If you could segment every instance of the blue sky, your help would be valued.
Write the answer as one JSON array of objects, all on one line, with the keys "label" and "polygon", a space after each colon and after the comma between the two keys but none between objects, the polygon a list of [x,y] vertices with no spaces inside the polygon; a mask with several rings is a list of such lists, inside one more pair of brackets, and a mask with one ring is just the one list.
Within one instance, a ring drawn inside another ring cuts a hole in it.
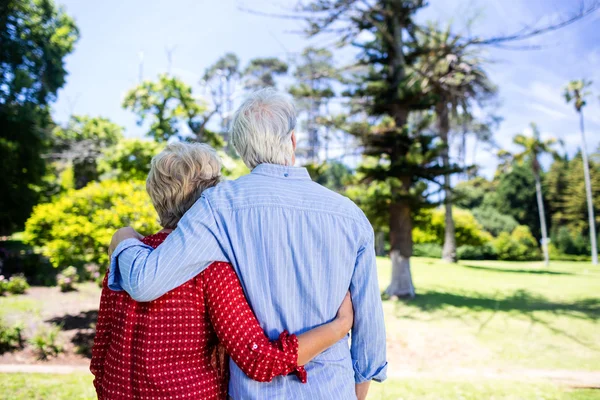
[{"label": "blue sky", "polygon": [[[67,60],[68,77],[67,84],[60,92],[53,111],[56,120],[63,123],[71,113],[106,116],[124,127],[128,137],[143,137],[145,129],[136,125],[135,115],[120,108],[124,93],[138,82],[141,51],[143,54],[143,75],[147,80],[168,69],[166,49],[174,47],[171,70],[200,92],[199,80],[205,68],[226,52],[236,52],[244,65],[249,59],[259,56],[276,56],[288,60],[310,43],[301,36],[290,32],[302,28],[298,21],[269,18],[251,15],[239,9],[244,6],[269,12],[278,12],[295,5],[295,0],[169,0],[140,0],[91,2],[83,0],[57,0],[76,20],[82,34],[75,51]],[[592,96],[585,110],[589,150],[597,148],[600,139],[600,11],[572,26],[525,43],[539,45],[542,49],[529,51],[486,49],[485,56],[490,62],[487,69],[493,82],[499,87],[500,109],[496,112],[505,119],[495,133],[496,142],[510,150],[512,135],[525,130],[533,120],[537,123],[544,137],[555,137],[564,140],[568,153],[574,153],[580,143],[577,117],[572,107],[564,103],[561,90],[569,80],[583,78],[594,80]],[[430,0],[430,6],[418,15],[421,21],[434,20],[451,23],[464,32],[468,18],[478,16],[471,28],[472,33],[488,36],[514,32],[526,25],[540,26],[573,9],[574,0]],[[470,157],[483,166],[485,175],[493,174],[495,158],[480,146],[475,154],[470,142]],[[349,53],[343,53],[340,58],[347,61]]]}]

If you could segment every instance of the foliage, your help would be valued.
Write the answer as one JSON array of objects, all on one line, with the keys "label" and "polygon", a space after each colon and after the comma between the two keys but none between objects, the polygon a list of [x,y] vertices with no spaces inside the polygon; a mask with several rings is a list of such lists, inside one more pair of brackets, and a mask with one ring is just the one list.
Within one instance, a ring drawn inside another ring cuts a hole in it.
[{"label": "foliage", "polygon": [[24,327],[20,324],[17,324],[12,327],[7,326],[4,321],[0,318],[0,355],[2,353],[18,347],[22,347],[23,343],[22,332]]},{"label": "foliage", "polygon": [[285,75],[288,70],[288,65],[284,62],[274,57],[268,57],[266,58],[256,58],[251,60],[244,71],[244,75],[245,79],[244,86],[247,90],[253,91],[269,87],[276,87],[275,76]]},{"label": "foliage", "polygon": [[442,257],[442,245],[435,243],[415,243],[413,247],[413,256],[418,257],[438,258],[438,259]]},{"label": "foliage", "polygon": [[494,190],[493,183],[482,177],[476,177],[470,180],[457,183],[453,189],[454,193],[453,200],[456,207],[472,210],[482,206],[485,200],[485,197],[489,195]]},{"label": "foliage", "polygon": [[145,191],[145,183],[140,181],[126,182],[105,181],[91,184],[80,190],[69,191],[54,202],[36,206],[30,218],[27,222],[24,239],[26,243],[41,247],[43,254],[47,256],[55,267],[62,268],[70,265],[79,266],[88,263],[95,263],[105,268],[108,261],[107,246],[115,230],[124,226],[131,226],[139,232],[146,235],[159,230],[155,212]]},{"label": "foliage", "polygon": [[60,326],[48,327],[43,326],[39,328],[35,335],[31,338],[29,342],[40,359],[45,360],[53,356],[56,356],[63,351],[63,347],[58,343],[57,339],[61,328]]},{"label": "foliage", "polygon": [[0,296],[4,295],[7,291],[8,278],[7,280],[4,276],[5,275],[0,275]]},{"label": "foliage", "polygon": [[519,164],[515,164],[510,171],[499,174],[496,179],[495,192],[487,198],[483,205],[495,208],[502,214],[508,215],[514,218],[519,224],[527,226],[537,239],[541,236],[539,214],[536,198],[535,179],[532,169]]},{"label": "foliage", "polygon": [[22,274],[15,274],[6,282],[5,286],[7,291],[12,294],[23,294],[29,289],[29,285],[24,275]]},{"label": "foliage", "polygon": [[48,128],[50,121],[48,104],[55,100],[57,91],[64,85],[67,73],[64,64],[64,58],[72,52],[79,35],[73,19],[62,10],[57,8],[52,0],[4,0],[0,6],[0,161],[0,187],[2,191],[0,198],[0,235],[8,234],[20,228],[38,200],[45,173],[45,162],[41,155],[47,150]]},{"label": "foliage", "polygon": [[495,260],[498,256],[496,248],[490,243],[486,243],[486,244],[479,246],[464,245],[457,248],[457,256],[459,260]]},{"label": "foliage", "polygon": [[187,126],[194,136],[194,140],[205,142],[214,147],[222,147],[222,141],[216,134],[206,129],[206,125],[213,114],[208,112],[205,104],[197,100],[193,95],[191,87],[178,78],[161,73],[156,81],[145,80],[127,93],[122,105],[124,109],[130,110],[137,115],[139,126],[150,121],[150,129],[147,135],[151,137],[158,142],[165,142],[172,137],[183,138],[182,125]]},{"label": "foliage", "polygon": [[100,173],[98,169],[98,159],[104,150],[116,144],[122,137],[123,128],[104,117],[72,116],[66,127],[56,127],[53,132],[53,158],[67,163],[67,168],[72,167],[74,186],[77,190],[85,186],[90,182],[98,180]]},{"label": "foliage", "polygon": [[342,163],[337,161],[332,161],[328,162],[324,162],[320,164],[312,163],[305,166],[311,176],[312,180],[334,191],[342,192],[352,179],[352,172],[349,167]]},{"label": "foliage", "polygon": [[[423,209],[414,217],[415,227],[413,230],[413,239],[415,243],[430,243],[443,244],[444,237],[445,213],[443,209]],[[456,241],[458,246],[468,245],[475,246],[480,246],[486,244],[491,240],[491,236],[483,231],[481,227],[475,218],[468,210],[454,209],[453,212],[455,222],[456,236]]]},{"label": "foliage", "polygon": [[382,232],[389,232],[389,211],[391,200],[390,185],[386,182],[374,182],[368,185],[364,184],[356,184],[349,186],[346,190],[345,195],[347,196],[358,205],[368,218],[375,231]]},{"label": "foliage", "polygon": [[152,141],[136,139],[123,139],[114,146],[106,149],[103,153],[103,157],[99,161],[99,170],[103,177],[120,181],[145,180],[150,169],[151,159],[163,149],[163,145]]},{"label": "foliage", "polygon": [[579,231],[574,235],[570,232],[568,227],[563,226],[558,228],[557,232],[552,238],[552,243],[559,254],[566,255],[586,255],[590,253],[589,243]]},{"label": "foliage", "polygon": [[471,211],[473,215],[482,228],[494,236],[498,236],[501,232],[511,233],[519,224],[512,216],[501,213],[496,208],[488,207],[480,207],[472,210]]},{"label": "foliage", "polygon": [[57,284],[62,292],[66,292],[74,290],[74,284],[79,281],[79,275],[77,270],[74,266],[70,266],[65,268],[62,272],[58,274],[56,278],[57,280]]},{"label": "foliage", "polygon": [[498,259],[509,261],[526,261],[539,260],[541,256],[538,244],[527,226],[523,226],[521,225],[514,229],[512,233],[510,234],[503,232],[494,241],[494,246],[496,249],[498,255]]}]

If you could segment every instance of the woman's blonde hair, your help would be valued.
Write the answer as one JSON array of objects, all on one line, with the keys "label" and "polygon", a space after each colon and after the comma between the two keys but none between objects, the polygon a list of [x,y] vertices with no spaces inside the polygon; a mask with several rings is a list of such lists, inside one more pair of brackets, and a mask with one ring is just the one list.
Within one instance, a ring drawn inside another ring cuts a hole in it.
[{"label": "woman's blonde hair", "polygon": [[165,228],[174,229],[183,215],[199,198],[204,190],[215,185],[220,181],[222,162],[215,150],[206,144],[194,143],[184,143],[176,142],[169,145],[161,152],[152,159],[150,171],[146,183],[147,191],[158,214],[160,223]]}]

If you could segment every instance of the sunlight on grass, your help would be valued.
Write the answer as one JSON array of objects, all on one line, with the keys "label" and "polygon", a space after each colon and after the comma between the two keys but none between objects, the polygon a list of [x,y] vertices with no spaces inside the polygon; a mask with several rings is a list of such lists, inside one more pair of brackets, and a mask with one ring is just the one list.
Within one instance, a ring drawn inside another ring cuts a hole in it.
[{"label": "sunlight on grass", "polygon": [[484,399],[503,400],[565,400],[569,399],[588,400],[600,399],[600,391],[588,390],[576,390],[564,389],[548,383],[523,383],[507,381],[485,381],[475,380],[471,382],[449,381],[434,381],[426,379],[409,379],[405,380],[389,380],[382,384],[372,384],[368,400],[437,400],[441,399],[448,400],[480,400]]},{"label": "sunlight on grass", "polygon": [[[550,368],[596,370],[600,369],[600,269],[594,269],[587,263],[556,262],[547,270],[540,263],[480,262],[462,262],[456,266],[432,259],[413,259],[412,270],[417,293],[416,300],[398,302],[386,301],[384,305],[389,340],[401,354],[414,354],[414,363],[424,368],[431,368],[433,355],[437,364],[476,366],[517,366],[529,368]],[[389,280],[391,266],[389,260],[378,258],[380,286],[382,291]]]},{"label": "sunlight on grass", "polygon": [[93,378],[91,374],[77,374],[63,375],[41,374],[20,374],[0,374],[0,400],[86,400],[96,399],[96,394],[92,382]]}]

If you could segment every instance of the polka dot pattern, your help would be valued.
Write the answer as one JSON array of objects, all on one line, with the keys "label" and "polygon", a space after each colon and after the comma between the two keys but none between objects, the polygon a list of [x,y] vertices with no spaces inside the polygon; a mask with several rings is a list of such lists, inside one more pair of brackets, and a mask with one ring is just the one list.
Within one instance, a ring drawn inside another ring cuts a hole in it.
[{"label": "polka dot pattern", "polygon": [[[217,400],[226,399],[228,374],[225,352],[230,355],[235,363],[252,379],[268,383],[276,376],[295,372],[302,382],[306,382],[306,371],[297,365],[298,343],[296,336],[283,332],[278,340],[271,342],[264,333],[247,302],[238,278],[230,264],[217,261],[196,277],[152,302],[138,304],[125,292],[114,292],[107,288],[107,278],[104,280],[90,370],[95,376],[94,383],[99,399],[196,399]],[[155,248],[165,240],[167,233],[159,233],[144,238],[143,242]]]}]

